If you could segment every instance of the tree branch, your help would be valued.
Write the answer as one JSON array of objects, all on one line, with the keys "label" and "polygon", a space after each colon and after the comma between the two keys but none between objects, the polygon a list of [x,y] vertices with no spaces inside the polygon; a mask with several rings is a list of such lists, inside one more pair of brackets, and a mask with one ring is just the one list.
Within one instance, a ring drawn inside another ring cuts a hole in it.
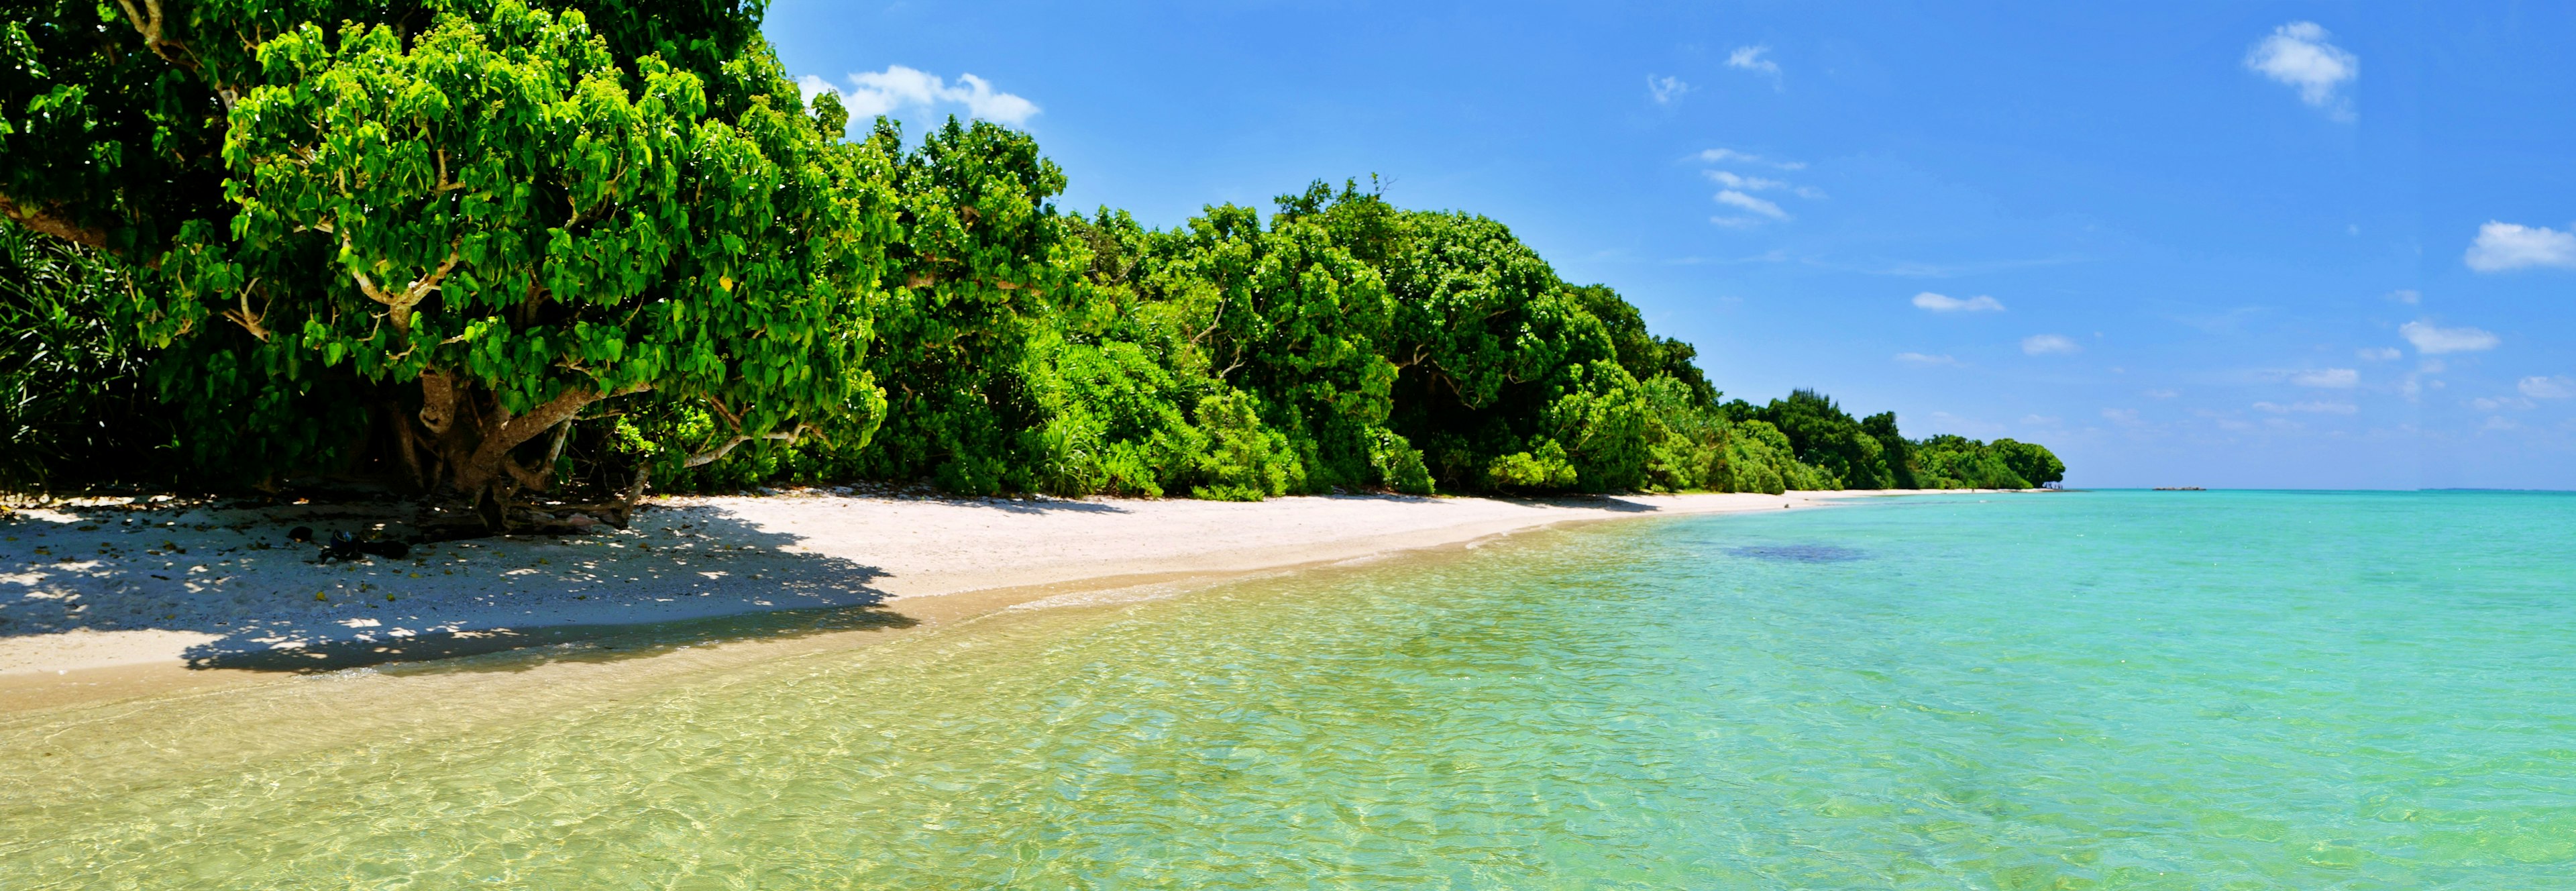
[{"label": "tree branch", "polygon": [[501,460],[501,467],[524,489],[541,492],[550,489],[551,467],[542,472],[527,468],[511,457],[504,455]]},{"label": "tree branch", "polygon": [[742,424],[738,415],[729,409],[720,399],[710,398],[707,403],[726,421],[727,425],[735,429],[739,430]]},{"label": "tree branch", "polygon": [[123,9],[138,33],[143,37],[147,47],[164,60],[173,64],[195,69],[194,60],[184,61],[173,57],[163,48],[167,46],[181,46],[175,42],[165,40],[162,35],[164,18],[161,0],[144,0],[143,11],[139,12],[132,0],[118,0],[119,6]]},{"label": "tree branch", "polygon": [[56,214],[60,204],[42,208],[20,203],[5,194],[0,194],[0,214],[31,231],[90,247],[104,250],[108,249],[108,234],[105,230],[79,225]]},{"label": "tree branch", "polygon": [[683,463],[683,467],[698,467],[721,459],[739,445],[758,439],[787,441],[792,445],[802,437],[807,427],[802,422],[789,431],[767,433],[758,436],[746,435],[737,435],[729,439],[722,445],[710,450],[691,455]]},{"label": "tree branch", "polygon": [[1428,344],[1418,344],[1411,357],[1404,362],[1394,365],[1399,371],[1424,362],[1428,357]]},{"label": "tree branch", "polygon": [[1233,371],[1238,369],[1244,365],[1242,344],[1238,343],[1235,350],[1234,361],[1223,370],[1217,372],[1215,376],[1219,381],[1223,381]]},{"label": "tree branch", "polygon": [[1218,330],[1222,322],[1223,311],[1226,305],[1226,301],[1220,298],[1213,314],[1209,326],[1190,338],[1189,343],[1193,345],[1199,344],[1202,340]]},{"label": "tree branch", "polygon": [[438,149],[435,153],[437,172],[437,183],[434,189],[434,193],[442,193],[466,188],[463,184],[450,180],[447,168],[447,158],[443,149]]},{"label": "tree branch", "polygon": [[497,454],[510,450],[576,415],[589,404],[604,399],[650,390],[650,385],[638,384],[605,395],[586,384],[564,389],[553,399],[526,414],[508,418],[484,440],[477,452]]},{"label": "tree branch", "polygon": [[[425,298],[430,292],[438,290],[443,280],[461,260],[461,253],[456,249],[457,242],[451,241],[451,250],[432,273],[425,277],[413,280],[399,292],[387,293],[362,271],[351,270],[351,275],[361,290],[369,299],[389,307],[391,317],[398,331],[407,333],[410,324],[412,307]],[[344,234],[342,238],[344,249],[350,245],[350,239]]]},{"label": "tree branch", "polygon": [[253,312],[248,301],[249,293],[258,285],[258,279],[254,278],[251,283],[240,291],[240,308],[223,310],[220,315],[242,326],[254,337],[264,342],[269,338],[271,331],[262,325],[262,319],[265,313],[266,303],[261,312]]}]

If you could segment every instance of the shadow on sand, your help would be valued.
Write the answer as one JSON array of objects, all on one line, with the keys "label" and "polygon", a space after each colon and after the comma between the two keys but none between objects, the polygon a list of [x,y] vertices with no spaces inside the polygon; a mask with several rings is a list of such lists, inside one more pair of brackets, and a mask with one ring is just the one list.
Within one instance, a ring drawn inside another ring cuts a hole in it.
[{"label": "shadow on sand", "polygon": [[1542,498],[1500,499],[1532,504],[1566,507],[1579,507],[1618,513],[1656,513],[1661,509],[1653,505],[1611,495],[1574,495]]},{"label": "shadow on sand", "polygon": [[1021,498],[987,497],[958,499],[945,502],[949,504],[989,509],[1011,514],[1034,515],[1061,513],[1096,514],[1123,514],[1131,511],[1115,504],[1044,497]]},{"label": "shadow on sand", "polygon": [[[342,530],[393,540],[418,539],[406,505],[358,503],[329,505],[126,505],[56,509],[55,519],[10,518],[0,550],[0,640],[74,630],[186,632],[208,638],[184,650],[190,668],[311,673],[545,647],[562,658],[629,659],[705,642],[787,638],[840,631],[910,627],[916,621],[884,609],[879,567],[791,549],[798,536],[766,532],[716,507],[664,507],[639,514],[632,528],[570,538],[519,536],[422,544],[406,558],[320,563],[315,545],[289,542],[289,529],[310,526],[321,539]],[[453,630],[463,621],[500,629]],[[1083,503],[1065,502],[1046,509],[1082,509]]]},{"label": "shadow on sand", "polygon": [[[571,625],[473,632],[435,633],[383,641],[332,641],[286,649],[253,649],[204,646],[190,649],[189,668],[315,673],[402,663],[434,662],[495,653],[546,648],[549,661],[601,662],[657,655],[685,648],[747,640],[783,640],[841,631],[906,629],[919,621],[872,605],[789,610],[622,625]],[[538,664],[533,661],[472,660],[440,666],[464,671],[524,671]]]},{"label": "shadow on sand", "polygon": [[[321,563],[316,545],[290,542],[288,530],[303,525],[323,539],[340,530],[388,540],[422,541],[418,509],[396,501],[299,505],[241,502],[232,504],[141,504],[62,508],[0,522],[0,639],[88,630],[183,632],[196,639],[182,654],[190,668],[307,672],[447,659],[538,647],[594,658],[629,658],[709,640],[776,639],[847,630],[904,628],[916,621],[884,609],[883,568],[800,549],[801,536],[765,530],[719,505],[663,505],[637,514],[632,528],[568,537],[532,536],[420,543],[404,558],[373,557],[354,563]],[[1040,498],[931,499],[1012,514],[1124,514],[1132,511],[1116,503]],[[1621,497],[1519,498],[1520,502],[1634,514],[1658,508]],[[1434,503],[1436,498],[1370,493],[1329,498]]]}]

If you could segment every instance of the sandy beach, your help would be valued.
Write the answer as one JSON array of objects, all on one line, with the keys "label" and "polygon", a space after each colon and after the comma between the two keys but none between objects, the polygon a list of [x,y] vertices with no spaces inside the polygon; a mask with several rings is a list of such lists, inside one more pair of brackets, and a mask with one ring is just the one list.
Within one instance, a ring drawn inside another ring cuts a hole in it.
[{"label": "sandy beach", "polygon": [[593,628],[762,612],[864,607],[890,625],[930,624],[1097,591],[1359,560],[1577,521],[1784,509],[1879,493],[1701,494],[1536,501],[1358,496],[1284,498],[1250,504],[1186,500],[873,498],[834,490],[799,490],[772,495],[661,498],[626,530],[598,527],[591,535],[492,538],[426,544],[403,558],[321,563],[317,545],[289,541],[290,528],[401,536],[406,509],[382,505],[234,505],[141,499],[13,511],[0,548],[0,694],[95,684],[102,671],[162,677],[321,670],[514,648]]}]

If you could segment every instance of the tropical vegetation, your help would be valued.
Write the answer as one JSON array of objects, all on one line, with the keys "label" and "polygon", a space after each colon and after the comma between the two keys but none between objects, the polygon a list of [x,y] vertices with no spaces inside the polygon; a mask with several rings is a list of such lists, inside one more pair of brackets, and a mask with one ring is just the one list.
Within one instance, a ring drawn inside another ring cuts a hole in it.
[{"label": "tropical vegetation", "polygon": [[1312,184],[1265,209],[1221,204],[1173,229],[1148,228],[1123,212],[1059,210],[1066,176],[1023,131],[955,119],[914,139],[886,119],[853,125],[833,94],[801,95],[760,37],[758,2],[221,0],[12,0],[0,33],[0,345],[0,479],[19,487],[110,482],[273,489],[328,480],[372,481],[475,507],[494,526],[576,509],[618,511],[646,490],[857,481],[928,481],[950,492],[1258,498],[1312,492],[1493,493],[2036,486],[2063,478],[2059,460],[2033,443],[1900,436],[1892,412],[1856,419],[1809,390],[1760,406],[1722,399],[1687,344],[1650,333],[1637,310],[1606,286],[1570,284],[1500,222],[1472,214],[1400,208],[1356,181]]}]

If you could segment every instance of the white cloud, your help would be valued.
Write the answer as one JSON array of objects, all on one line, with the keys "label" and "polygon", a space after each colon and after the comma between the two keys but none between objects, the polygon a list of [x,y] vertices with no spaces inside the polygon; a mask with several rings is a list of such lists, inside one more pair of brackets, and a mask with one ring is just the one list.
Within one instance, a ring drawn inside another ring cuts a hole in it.
[{"label": "white cloud", "polygon": [[[817,76],[809,74],[799,78],[797,82],[801,93],[804,100],[810,103],[816,96],[826,92],[833,92],[837,94],[837,90],[826,81]],[[845,109],[847,104],[845,100]]]},{"label": "white cloud", "polygon": [[2480,398],[2469,400],[2466,404],[2476,410],[2490,412],[2503,408],[2526,409],[2534,408],[2536,404],[2527,398],[2515,397],[2500,397],[2496,398]]},{"label": "white cloud", "polygon": [[2252,49],[2245,61],[2247,68],[2279,82],[2297,88],[2304,103],[2327,110],[2339,120],[2351,117],[2349,100],[2340,95],[2340,87],[2358,77],[2359,63],[2355,55],[2330,43],[2328,31],[2313,22],[2301,21],[2280,26]]},{"label": "white cloud", "polygon": [[[1712,217],[1712,223],[1737,228],[1755,227],[1769,221],[1790,219],[1791,215],[1777,202],[1756,196],[1755,192],[1784,192],[1808,199],[1820,199],[1825,197],[1820,191],[1778,179],[1744,175],[1728,170],[1709,169],[1702,171],[1705,177],[1724,187],[1713,199],[1743,212],[1730,215]],[[1698,153],[1697,158],[1703,162],[1753,164],[1784,170],[1796,170],[1805,167],[1803,163],[1770,161],[1759,156],[1724,148],[1711,148]]]},{"label": "white cloud", "polygon": [[2482,429],[2492,431],[2508,431],[2517,429],[2521,426],[2518,422],[2499,416],[2489,417]]},{"label": "white cloud", "polygon": [[2464,258],[2467,267],[2480,272],[2494,272],[2527,267],[2576,267],[2576,234],[2542,227],[2531,227],[2491,220],[2482,226]]},{"label": "white cloud", "polygon": [[2114,423],[2124,426],[2135,426],[2141,424],[2139,413],[2136,409],[2122,408],[2106,408],[2101,411],[2102,417]]},{"label": "white cloud", "polygon": [[988,81],[972,74],[960,74],[959,81],[963,86],[951,89],[947,97],[967,105],[970,116],[1005,124],[1019,125],[1041,110],[1033,102],[1014,94],[994,92]]},{"label": "white cloud", "polygon": [[2402,358],[2403,354],[2401,350],[2393,347],[2377,347],[2373,348],[2363,348],[2356,351],[2357,356],[2366,361],[2392,361]]},{"label": "white cloud", "polygon": [[1819,199],[1826,197],[1821,191],[1813,188],[1794,184],[1783,180],[1743,176],[1726,170],[1706,170],[1703,174],[1713,181],[1730,188],[1748,192],[1772,190],[1783,190],[1804,198]]},{"label": "white cloud", "polygon": [[2177,391],[2169,389],[2152,389],[2141,392],[2143,396],[2160,400],[2176,398],[2181,394]]},{"label": "white cloud", "polygon": [[1730,54],[1725,64],[1729,67],[1756,72],[1772,79],[1776,88],[1780,82],[1782,71],[1777,63],[1764,57],[1769,51],[1768,45],[1754,45],[1736,48]]},{"label": "white cloud", "polygon": [[2343,389],[2353,388],[2359,384],[2359,376],[2356,369],[2330,368],[2295,374],[2292,378],[2293,383],[2300,386],[2316,388]]},{"label": "white cloud", "polygon": [[2419,291],[2411,289],[2400,289],[2391,292],[2386,296],[2390,301],[2409,305],[2415,305],[2420,303],[2421,295]]},{"label": "white cloud", "polygon": [[1674,76],[1657,76],[1650,74],[1646,78],[1652,100],[1658,104],[1669,104],[1692,89],[1690,85]]},{"label": "white cloud", "polygon": [[1711,148],[1697,153],[1698,160],[1709,163],[1720,163],[1737,162],[1762,165],[1784,170],[1800,170],[1808,166],[1803,162],[1770,160],[1761,156],[1726,148]]},{"label": "white cloud", "polygon": [[1935,312],[1999,312],[2004,310],[2004,306],[1992,296],[1980,295],[1965,299],[1955,298],[1932,292],[1921,292],[1912,298],[1911,303],[1916,307]]},{"label": "white cloud", "polygon": [[2020,343],[2023,350],[2027,355],[2068,354],[2080,352],[2082,347],[2071,339],[2057,334],[2042,334],[2026,338]]},{"label": "white cloud", "polygon": [[2562,399],[2576,397],[2576,381],[2564,376],[2533,376],[2522,378],[2517,385],[2518,391],[2528,397],[2542,399]]},{"label": "white cloud", "polygon": [[853,73],[846,77],[851,89],[842,92],[819,77],[808,75],[799,80],[800,89],[808,99],[827,91],[837,92],[855,124],[914,108],[935,112],[942,104],[960,105],[966,116],[1014,126],[1021,125],[1042,110],[1036,104],[1020,96],[993,90],[989,81],[972,74],[960,75],[955,85],[948,84],[943,78],[901,65],[891,65],[883,71]]},{"label": "white cloud", "polygon": [[2254,402],[2253,407],[2262,411],[2274,413],[2311,413],[2334,414],[2353,414],[2357,412],[2357,405],[2345,402],[2308,401],[2285,404],[2266,402]]},{"label": "white cloud", "polygon": [[1789,186],[1785,181],[1755,177],[1746,177],[1724,170],[1707,170],[1703,174],[1713,181],[1730,188],[1751,191],[1785,188]]},{"label": "white cloud", "polygon": [[1895,361],[1911,364],[1929,366],[1957,365],[1959,363],[1952,356],[1944,354],[1934,355],[1915,352],[1904,352],[1897,354],[1893,357]]},{"label": "white cloud", "polygon": [[1789,215],[1775,203],[1732,189],[1725,189],[1716,195],[1715,200],[1721,203],[1775,219],[1787,219]]},{"label": "white cloud", "polygon": [[2472,327],[2452,328],[2439,328],[2420,320],[2400,326],[2400,334],[2424,354],[2439,354],[2482,351],[2495,347],[2501,341],[2493,333]]}]

